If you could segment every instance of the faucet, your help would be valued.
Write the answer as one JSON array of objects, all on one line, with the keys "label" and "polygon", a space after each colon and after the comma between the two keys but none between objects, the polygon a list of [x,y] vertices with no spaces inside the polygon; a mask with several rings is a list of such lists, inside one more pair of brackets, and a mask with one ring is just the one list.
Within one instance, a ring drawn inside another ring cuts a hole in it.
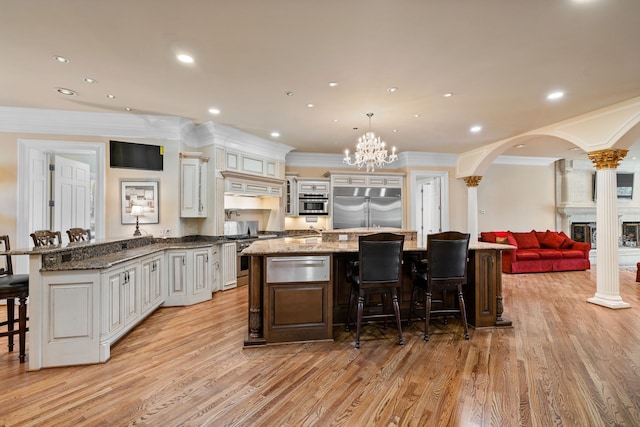
[{"label": "faucet", "polygon": [[323,234],[321,233],[325,230],[321,228],[319,229],[317,228],[312,225],[311,226],[310,224],[309,229],[319,234]]}]

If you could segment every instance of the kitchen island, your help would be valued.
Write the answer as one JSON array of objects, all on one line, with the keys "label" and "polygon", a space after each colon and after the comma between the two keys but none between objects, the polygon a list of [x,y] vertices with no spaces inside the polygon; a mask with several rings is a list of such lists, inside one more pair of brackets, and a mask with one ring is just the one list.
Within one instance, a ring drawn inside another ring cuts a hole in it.
[{"label": "kitchen island", "polygon": [[[346,323],[350,292],[346,274],[348,263],[358,257],[358,241],[353,235],[391,230],[383,229],[347,230],[338,233],[349,235],[340,239],[322,236],[275,239],[255,242],[242,253],[250,257],[249,284],[249,315],[245,346],[265,345],[271,343],[329,340],[333,338],[333,326]],[[469,266],[468,283],[464,288],[468,322],[474,328],[511,326],[511,321],[503,317],[503,302],[501,276],[501,251],[513,248],[507,245],[471,241]],[[414,239],[410,237],[405,240],[402,290],[399,297],[402,318],[407,319],[412,286],[411,264],[425,257],[427,241],[419,236]]]},{"label": "kitchen island", "polygon": [[194,236],[172,239],[156,239],[149,236],[93,242],[76,242],[62,245],[10,250],[9,255],[29,255],[29,313],[28,356],[29,370],[37,370],[41,368],[106,362],[110,357],[110,347],[160,306],[189,305],[211,299],[216,282],[219,246],[227,241],[216,237]]}]

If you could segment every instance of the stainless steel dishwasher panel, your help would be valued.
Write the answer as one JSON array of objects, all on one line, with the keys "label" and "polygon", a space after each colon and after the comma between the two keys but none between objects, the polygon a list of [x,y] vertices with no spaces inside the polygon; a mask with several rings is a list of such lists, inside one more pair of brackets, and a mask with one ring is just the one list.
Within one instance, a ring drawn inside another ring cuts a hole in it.
[{"label": "stainless steel dishwasher panel", "polygon": [[288,283],[311,282],[326,282],[330,280],[330,256],[295,256],[273,257],[267,257],[267,283]]}]

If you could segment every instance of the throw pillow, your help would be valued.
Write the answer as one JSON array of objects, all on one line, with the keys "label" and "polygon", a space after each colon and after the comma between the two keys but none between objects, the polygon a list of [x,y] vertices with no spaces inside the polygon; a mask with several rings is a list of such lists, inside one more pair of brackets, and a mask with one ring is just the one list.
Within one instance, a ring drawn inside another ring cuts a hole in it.
[{"label": "throw pillow", "polygon": [[534,231],[529,232],[511,232],[516,241],[519,249],[539,249],[540,245]]},{"label": "throw pillow", "polygon": [[562,249],[567,249],[572,248],[572,247],[575,242],[576,241],[574,241],[562,231],[558,233],[565,238],[565,240],[560,247]]},{"label": "throw pillow", "polygon": [[496,237],[496,243],[501,244],[509,244],[509,240],[508,237],[504,236],[506,237]]},{"label": "throw pillow", "polygon": [[566,238],[562,236],[558,233],[553,231],[547,230],[544,237],[540,242],[541,246],[546,248],[557,249],[561,248],[562,245],[566,239]]},{"label": "throw pillow", "polygon": [[481,232],[481,240],[485,242],[494,243],[496,243],[496,237],[495,233],[491,232]]}]

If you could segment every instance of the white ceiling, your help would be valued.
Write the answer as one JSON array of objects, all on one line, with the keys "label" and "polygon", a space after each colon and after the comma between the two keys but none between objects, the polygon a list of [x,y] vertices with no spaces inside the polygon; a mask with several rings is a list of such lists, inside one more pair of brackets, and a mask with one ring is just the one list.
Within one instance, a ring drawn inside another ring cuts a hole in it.
[{"label": "white ceiling", "polygon": [[[222,0],[1,0],[0,5],[0,106],[7,106],[122,113],[127,106],[137,113],[181,116],[199,123],[213,121],[296,147],[299,152],[341,153],[345,148],[354,149],[356,138],[369,128],[366,113],[373,112],[372,129],[400,151],[458,153],[626,100],[640,95],[640,1],[634,0]],[[520,150],[513,149],[505,154],[565,157],[571,145],[537,139]],[[176,62],[178,52],[193,55],[195,64],[186,65]],[[567,92],[563,99],[550,103],[545,96],[556,89]],[[57,87],[73,89],[78,96],[62,96],[55,91]],[[53,61],[54,54],[69,58],[67,65]],[[477,135],[468,131],[475,123],[484,127]],[[211,106],[222,110],[217,117],[207,112]],[[98,80],[94,85],[83,82],[85,76]],[[271,131],[281,132],[278,139],[270,137]],[[340,84],[329,88],[331,80]]]}]

